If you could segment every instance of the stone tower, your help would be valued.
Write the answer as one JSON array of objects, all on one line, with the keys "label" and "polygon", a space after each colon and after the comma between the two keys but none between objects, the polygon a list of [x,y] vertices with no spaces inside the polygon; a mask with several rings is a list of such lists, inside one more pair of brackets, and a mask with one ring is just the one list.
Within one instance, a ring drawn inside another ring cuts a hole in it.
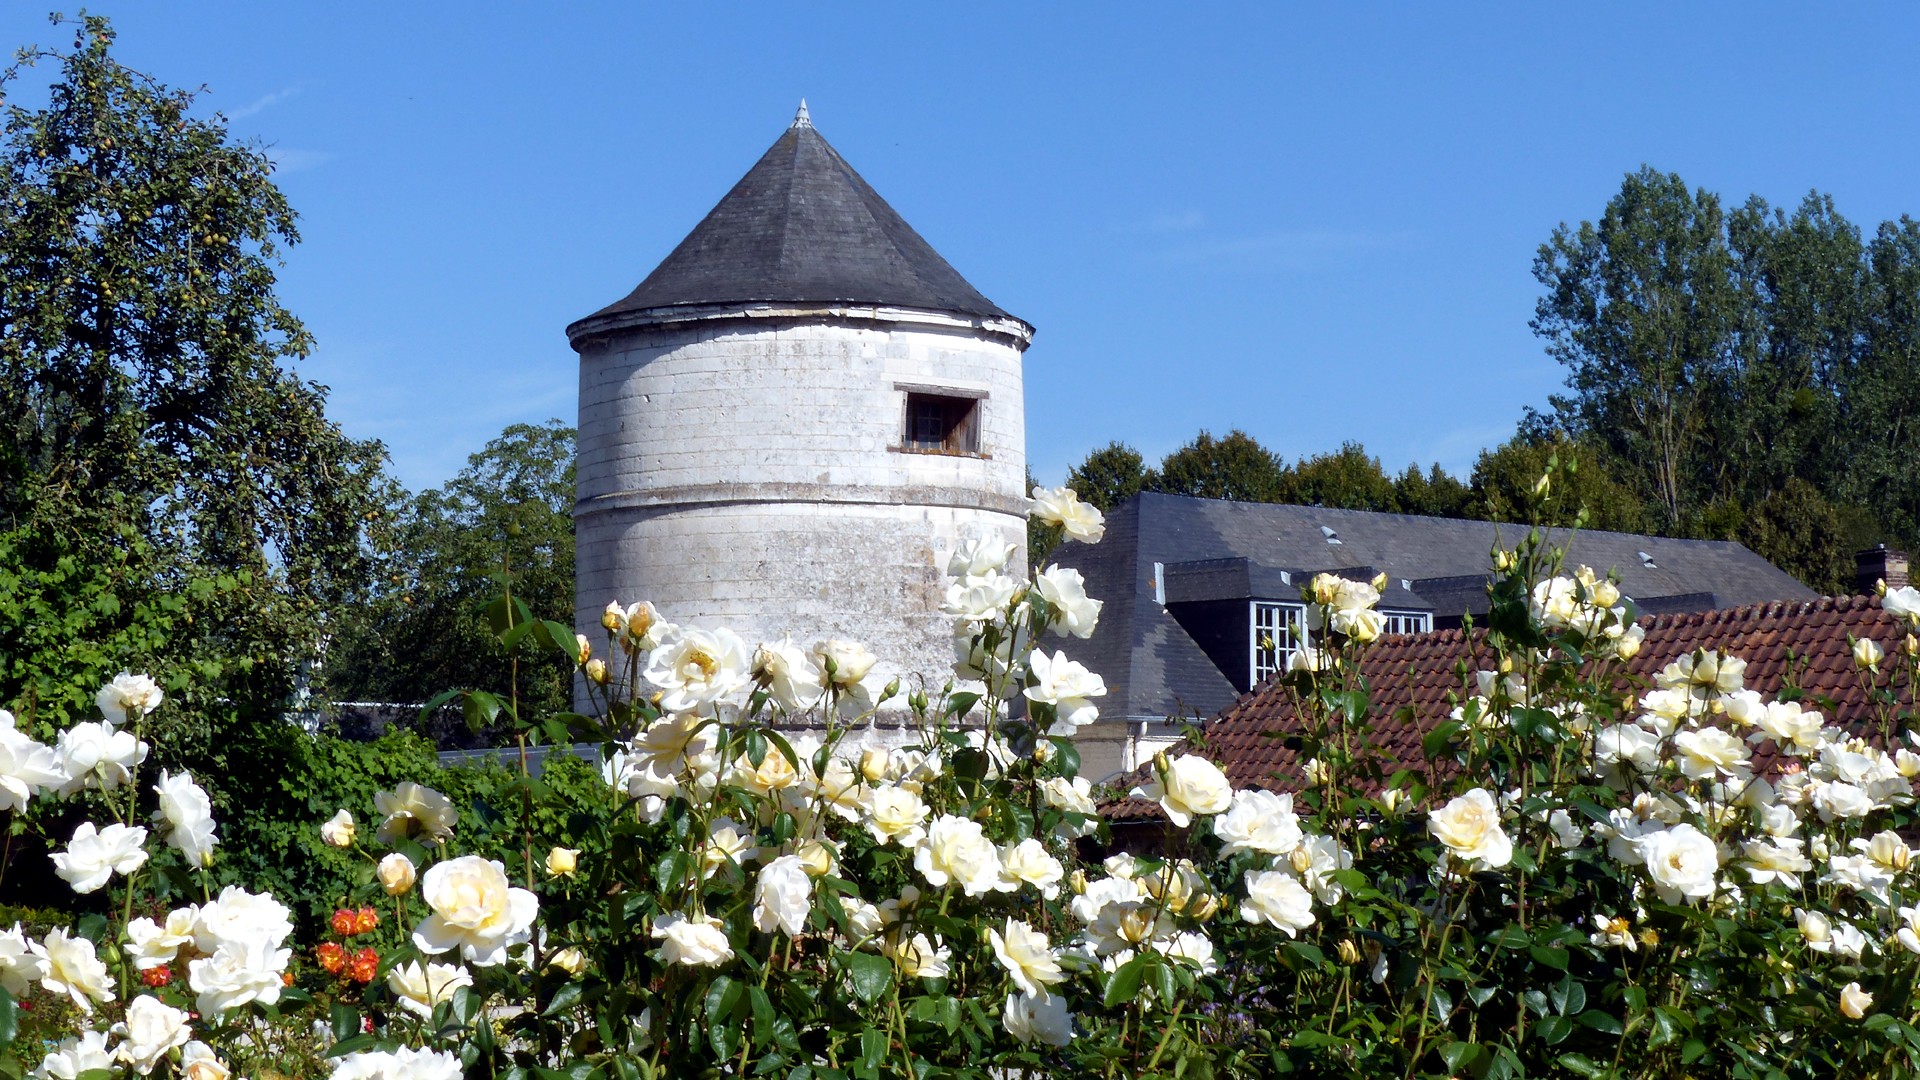
[{"label": "stone tower", "polygon": [[1022,356],[1034,330],[977,292],[863,180],[813,128],[803,103],[794,123],[704,219],[627,297],[567,327],[568,340],[580,356],[576,624],[597,641],[600,612],[609,600],[651,600],[669,621],[701,627],[728,626],[752,644],[788,633],[803,647],[823,638],[859,639],[877,654],[880,677],[922,672],[937,690],[952,663],[949,620],[939,614],[946,557],[963,540],[993,535],[1024,549],[1025,475]]}]

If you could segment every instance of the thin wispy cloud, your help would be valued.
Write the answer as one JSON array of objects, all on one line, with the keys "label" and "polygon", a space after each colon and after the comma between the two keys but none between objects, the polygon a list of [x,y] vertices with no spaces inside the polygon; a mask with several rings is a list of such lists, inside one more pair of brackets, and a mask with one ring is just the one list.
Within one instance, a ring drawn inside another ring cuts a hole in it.
[{"label": "thin wispy cloud", "polygon": [[264,147],[264,153],[274,164],[276,171],[283,174],[295,173],[318,167],[333,159],[334,155],[330,152],[274,146]]},{"label": "thin wispy cloud", "polygon": [[1113,227],[1113,231],[1125,234],[1155,234],[1160,235],[1193,231],[1204,227],[1206,223],[1205,215],[1196,208],[1159,213],[1143,219],[1119,223]]},{"label": "thin wispy cloud", "polygon": [[256,115],[300,93],[300,88],[296,86],[268,93],[241,107],[225,114],[229,120],[240,120]]}]

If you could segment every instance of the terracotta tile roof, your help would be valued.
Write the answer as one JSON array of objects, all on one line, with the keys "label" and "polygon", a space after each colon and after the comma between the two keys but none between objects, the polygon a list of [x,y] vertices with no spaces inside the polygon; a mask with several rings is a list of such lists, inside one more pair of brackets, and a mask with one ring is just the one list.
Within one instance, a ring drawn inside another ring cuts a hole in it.
[{"label": "terracotta tile roof", "polygon": [[[1629,676],[1646,682],[1668,664],[1697,648],[1713,648],[1746,661],[1745,686],[1771,698],[1791,683],[1805,692],[1807,704],[1844,727],[1870,718],[1873,707],[1853,664],[1850,638],[1871,638],[1891,653],[1907,631],[1869,595],[1794,602],[1778,601],[1727,609],[1655,615],[1641,619],[1646,635],[1642,650],[1627,666]],[[1374,721],[1373,743],[1395,760],[1411,764],[1421,762],[1420,736],[1448,716],[1455,702],[1470,693],[1459,674],[1463,661],[1468,675],[1492,663],[1478,654],[1482,635],[1450,630],[1383,638],[1363,657],[1362,671],[1371,686]],[[1287,686],[1270,681],[1223,711],[1205,726],[1206,754],[1222,767],[1236,788],[1257,786],[1283,791],[1301,788],[1301,762],[1284,734],[1296,725],[1294,700]],[[1108,817],[1121,821],[1158,817],[1157,805],[1125,797],[1102,808]],[[1145,778],[1137,775],[1123,782],[1129,787]]]}]

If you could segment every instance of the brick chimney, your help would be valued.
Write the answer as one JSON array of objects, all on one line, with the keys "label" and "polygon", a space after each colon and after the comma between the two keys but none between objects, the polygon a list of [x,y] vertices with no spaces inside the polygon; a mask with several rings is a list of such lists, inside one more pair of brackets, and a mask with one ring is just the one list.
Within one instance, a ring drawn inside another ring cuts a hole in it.
[{"label": "brick chimney", "polygon": [[1883,580],[1889,589],[1909,585],[1909,561],[1906,553],[1888,548],[1884,543],[1873,548],[1856,553],[1855,591],[1859,594],[1872,595],[1875,591],[1876,583]]}]

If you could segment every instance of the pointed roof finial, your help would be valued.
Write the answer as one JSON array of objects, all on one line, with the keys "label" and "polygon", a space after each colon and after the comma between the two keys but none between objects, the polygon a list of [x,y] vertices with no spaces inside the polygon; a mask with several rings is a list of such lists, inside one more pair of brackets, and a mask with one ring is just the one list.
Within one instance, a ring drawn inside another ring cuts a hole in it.
[{"label": "pointed roof finial", "polygon": [[806,101],[803,97],[800,103],[791,126],[793,128],[811,128],[812,125]]}]

